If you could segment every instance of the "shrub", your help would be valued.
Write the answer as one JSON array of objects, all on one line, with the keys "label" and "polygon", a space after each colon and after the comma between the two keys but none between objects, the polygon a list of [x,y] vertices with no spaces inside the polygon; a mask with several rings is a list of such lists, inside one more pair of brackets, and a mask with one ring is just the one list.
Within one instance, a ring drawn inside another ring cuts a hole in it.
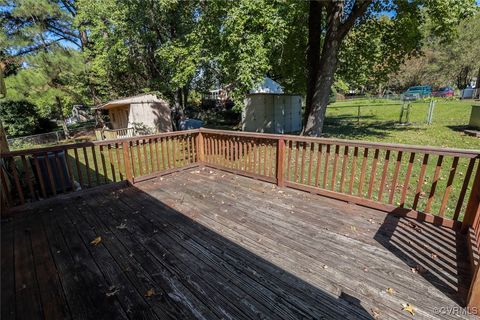
[{"label": "shrub", "polygon": [[16,101],[10,100],[0,101],[0,118],[3,123],[6,132],[9,137],[16,137],[30,135],[49,131],[53,128],[52,124],[48,119],[42,118],[38,115],[35,105],[25,100],[20,100]]}]

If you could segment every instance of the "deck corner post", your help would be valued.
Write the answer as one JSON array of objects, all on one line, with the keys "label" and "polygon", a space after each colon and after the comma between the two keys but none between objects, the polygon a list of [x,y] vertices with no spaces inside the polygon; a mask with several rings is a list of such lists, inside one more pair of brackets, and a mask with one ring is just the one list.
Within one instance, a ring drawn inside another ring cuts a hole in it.
[{"label": "deck corner post", "polygon": [[480,161],[479,161],[473,183],[471,191],[467,204],[464,217],[462,224],[462,232],[467,232],[468,228],[473,226],[473,227],[477,228],[480,221]]},{"label": "deck corner post", "polygon": [[197,150],[196,149],[197,157],[197,162],[202,163],[204,163],[204,139],[203,135],[201,131],[199,131],[197,137],[197,142],[196,146]]},{"label": "deck corner post", "polygon": [[127,141],[125,141],[122,143],[123,147],[123,156],[124,160],[125,172],[126,178],[129,184],[133,184],[133,178],[132,169],[130,165],[131,161],[130,158],[129,145]]},{"label": "deck corner post", "polygon": [[474,272],[471,283],[468,295],[467,302],[467,308],[471,313],[476,315],[480,314],[480,271],[478,265],[475,271],[474,269]]},{"label": "deck corner post", "polygon": [[277,184],[280,188],[285,186],[284,173],[284,169],[285,149],[285,140],[280,138],[277,142],[277,153],[276,174]]}]

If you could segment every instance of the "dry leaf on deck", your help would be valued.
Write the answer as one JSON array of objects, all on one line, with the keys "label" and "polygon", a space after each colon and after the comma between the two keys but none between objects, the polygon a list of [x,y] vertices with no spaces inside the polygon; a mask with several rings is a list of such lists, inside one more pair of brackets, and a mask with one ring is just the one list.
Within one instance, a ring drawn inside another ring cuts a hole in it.
[{"label": "dry leaf on deck", "polygon": [[145,294],[146,297],[151,297],[155,295],[155,292],[153,288],[152,288],[148,290],[147,291]]},{"label": "dry leaf on deck", "polygon": [[95,246],[99,245],[102,240],[101,236],[99,236],[97,237],[89,243],[92,245]]},{"label": "dry leaf on deck", "polygon": [[122,223],[118,226],[115,227],[118,229],[126,229],[126,224],[124,223]]},{"label": "dry leaf on deck", "polygon": [[386,292],[391,295],[393,295],[394,291],[394,289],[390,287],[386,289]]},{"label": "dry leaf on deck", "polygon": [[402,311],[406,311],[410,313],[413,317],[415,315],[414,311],[413,306],[408,303],[406,304],[402,304]]}]

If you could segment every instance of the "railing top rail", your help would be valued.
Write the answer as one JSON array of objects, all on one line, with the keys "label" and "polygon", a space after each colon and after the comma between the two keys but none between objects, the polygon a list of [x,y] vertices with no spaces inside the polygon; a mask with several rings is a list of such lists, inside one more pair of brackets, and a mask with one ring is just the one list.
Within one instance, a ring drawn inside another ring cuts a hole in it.
[{"label": "railing top rail", "polygon": [[313,137],[292,135],[273,134],[263,133],[256,133],[233,131],[218,130],[201,128],[200,132],[208,134],[215,134],[263,139],[271,139],[276,140],[280,139],[303,142],[314,142],[326,144],[369,148],[393,150],[397,151],[433,154],[466,158],[480,158],[480,150],[472,149],[443,148],[439,147],[387,143],[373,142],[358,140],[352,140],[332,138]]},{"label": "railing top rail", "polygon": [[130,137],[108,140],[68,144],[49,147],[21,150],[13,151],[1,154],[1,157],[8,157],[32,154],[41,154],[47,152],[51,152],[60,151],[68,149],[87,147],[97,145],[106,145],[114,143],[120,143],[140,140],[153,138],[170,137],[198,133],[213,134],[261,139],[279,140],[279,139],[303,142],[313,142],[325,144],[380,149],[384,149],[407,152],[424,153],[467,158],[480,158],[480,150],[470,149],[445,148],[426,146],[386,143],[329,138],[289,135],[245,132],[209,129],[202,128],[183,131],[168,132],[150,135]]},{"label": "railing top rail", "polygon": [[0,154],[0,158],[5,158],[24,155],[43,154],[46,152],[53,152],[71,149],[87,147],[98,145],[106,145],[125,142],[136,141],[145,139],[180,136],[188,134],[198,133],[199,132],[199,129],[190,130],[160,133],[151,135],[138,136],[107,140],[76,143],[60,145],[55,146],[38,148],[18,150],[4,153]]},{"label": "railing top rail", "polygon": [[130,130],[134,130],[134,128],[132,127],[126,127],[128,128],[122,128],[112,129],[106,128],[101,130],[106,131],[110,131],[114,132],[115,131]]}]

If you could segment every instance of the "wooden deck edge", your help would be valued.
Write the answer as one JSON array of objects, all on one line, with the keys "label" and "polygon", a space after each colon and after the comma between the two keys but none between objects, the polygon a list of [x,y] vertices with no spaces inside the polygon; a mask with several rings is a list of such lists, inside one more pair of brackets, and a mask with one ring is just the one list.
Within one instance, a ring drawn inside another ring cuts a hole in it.
[{"label": "wooden deck edge", "polygon": [[34,209],[40,206],[47,205],[55,202],[61,200],[67,200],[77,196],[88,195],[88,194],[100,191],[105,191],[123,188],[129,185],[129,182],[125,180],[117,182],[101,185],[88,188],[55,196],[37,201],[28,203],[10,208],[7,208],[6,212],[2,215],[2,219],[7,218],[13,214],[22,211]]},{"label": "wooden deck edge", "polygon": [[157,178],[158,177],[167,175],[186,170],[198,167],[200,166],[200,162],[197,162],[177,168],[160,171],[145,175],[135,178],[134,176],[132,183],[133,181],[133,184]]},{"label": "wooden deck edge", "polygon": [[479,262],[479,245],[478,240],[475,235],[475,232],[473,228],[469,228],[467,234],[467,242],[468,254],[470,263],[471,271],[475,271],[478,266]]},{"label": "wooden deck edge", "polygon": [[333,191],[312,187],[292,182],[286,181],[284,186],[291,188],[316,194],[362,206],[378,210],[399,216],[409,217],[417,220],[431,223],[435,225],[446,227],[455,230],[460,230],[462,225],[461,222],[417,211],[410,209],[397,207],[393,205],[384,204],[368,199],[357,197],[352,195],[344,194]]},{"label": "wooden deck edge", "polygon": [[200,164],[201,166],[219,170],[235,174],[236,175],[243,176],[251,178],[258,180],[276,184],[278,180],[274,177],[269,177],[256,174],[236,169],[230,168],[216,164],[207,163],[205,162],[201,162]]}]

